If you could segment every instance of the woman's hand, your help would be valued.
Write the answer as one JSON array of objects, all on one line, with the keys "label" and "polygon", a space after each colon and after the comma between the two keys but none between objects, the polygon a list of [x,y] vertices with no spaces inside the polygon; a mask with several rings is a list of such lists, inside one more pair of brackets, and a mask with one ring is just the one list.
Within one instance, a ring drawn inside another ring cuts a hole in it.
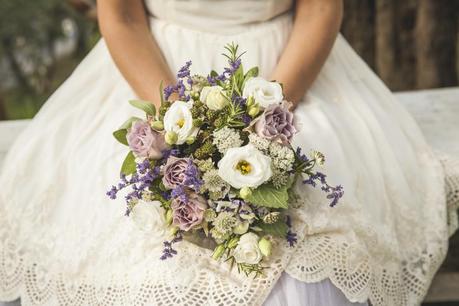
[{"label": "woman's hand", "polygon": [[274,72],[271,78],[283,84],[286,99],[294,103],[294,107],[300,102],[320,71],[327,58],[339,31],[342,18],[342,0],[297,0],[296,3],[293,28],[287,45],[283,52]]},{"label": "woman's hand", "polygon": [[162,80],[165,86],[174,82],[174,78],[149,28],[149,23],[145,8],[142,0],[98,0],[98,14],[100,29],[105,40],[112,57],[120,71],[136,93],[142,99],[151,101],[158,107],[160,103],[159,86]]}]

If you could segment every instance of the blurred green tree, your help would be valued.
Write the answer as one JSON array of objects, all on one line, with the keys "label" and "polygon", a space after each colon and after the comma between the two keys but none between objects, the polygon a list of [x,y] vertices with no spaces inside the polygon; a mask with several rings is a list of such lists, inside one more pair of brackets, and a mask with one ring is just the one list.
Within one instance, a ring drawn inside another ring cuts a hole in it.
[{"label": "blurred green tree", "polygon": [[[73,8],[86,1],[38,0],[0,0],[0,60],[6,68],[0,71],[0,77],[6,79],[0,82],[0,120],[8,115],[13,119],[19,117],[32,117],[47,97],[70,72],[92,46],[98,37],[95,22]],[[75,46],[70,54],[58,54],[56,44],[58,40],[70,35],[69,30],[73,31]],[[13,112],[15,108],[21,108],[22,114]],[[85,3],[90,6],[91,2]]]}]

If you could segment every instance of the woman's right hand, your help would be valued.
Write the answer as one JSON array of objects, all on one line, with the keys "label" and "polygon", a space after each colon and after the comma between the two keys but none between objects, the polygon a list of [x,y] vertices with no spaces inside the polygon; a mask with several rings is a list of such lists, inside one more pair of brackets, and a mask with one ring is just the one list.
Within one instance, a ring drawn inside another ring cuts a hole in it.
[{"label": "woman's right hand", "polygon": [[98,0],[98,17],[100,29],[111,55],[119,70],[140,99],[151,101],[158,107],[160,103],[159,86],[162,81],[165,87],[170,84],[174,84],[175,80],[163,55],[150,30],[148,17],[144,7],[143,0]]}]

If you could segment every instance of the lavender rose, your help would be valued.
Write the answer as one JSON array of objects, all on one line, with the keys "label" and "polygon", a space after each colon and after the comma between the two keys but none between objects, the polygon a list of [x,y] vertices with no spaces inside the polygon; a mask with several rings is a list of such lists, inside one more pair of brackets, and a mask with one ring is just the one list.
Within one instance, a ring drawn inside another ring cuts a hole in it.
[{"label": "lavender rose", "polygon": [[179,158],[172,156],[170,156],[167,161],[163,169],[163,173],[164,175],[162,181],[165,187],[169,189],[173,189],[180,185],[183,185],[186,179],[186,171],[188,167],[189,162],[189,158]]},{"label": "lavender rose", "polygon": [[134,122],[131,128],[127,134],[127,141],[131,150],[132,150],[137,157],[149,158],[156,159],[160,159],[162,156],[162,151],[168,148],[167,147],[163,135],[151,129],[150,125],[144,121],[141,120]]},{"label": "lavender rose", "polygon": [[279,141],[283,143],[283,144],[287,144],[289,141],[297,131],[294,125],[294,118],[293,113],[288,110],[288,105],[285,103],[281,105],[277,104],[272,104],[267,107],[263,113],[257,120],[255,124],[255,131],[259,136],[267,139]]},{"label": "lavender rose", "polygon": [[179,197],[172,200],[171,204],[173,220],[173,224],[179,227],[182,231],[187,231],[197,226],[203,222],[204,212],[207,208],[206,199],[196,193],[190,192],[187,197],[187,201],[184,201]]}]

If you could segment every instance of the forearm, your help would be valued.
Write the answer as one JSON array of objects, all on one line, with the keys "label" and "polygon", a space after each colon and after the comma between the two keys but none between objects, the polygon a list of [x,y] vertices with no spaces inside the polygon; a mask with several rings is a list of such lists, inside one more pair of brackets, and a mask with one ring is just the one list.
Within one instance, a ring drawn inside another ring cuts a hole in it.
[{"label": "forearm", "polygon": [[286,99],[296,104],[302,99],[304,95],[318,75],[329,54],[340,28],[342,16],[342,0],[298,0],[296,4],[293,28],[289,40],[276,68],[271,78],[282,83],[283,83]]},{"label": "forearm", "polygon": [[112,57],[117,66],[124,77],[139,97],[139,98],[150,101],[159,106],[159,85],[162,81],[166,84],[172,83],[174,79],[166,62],[149,29],[148,20],[140,0],[105,0],[99,0],[99,22],[102,33]]}]

